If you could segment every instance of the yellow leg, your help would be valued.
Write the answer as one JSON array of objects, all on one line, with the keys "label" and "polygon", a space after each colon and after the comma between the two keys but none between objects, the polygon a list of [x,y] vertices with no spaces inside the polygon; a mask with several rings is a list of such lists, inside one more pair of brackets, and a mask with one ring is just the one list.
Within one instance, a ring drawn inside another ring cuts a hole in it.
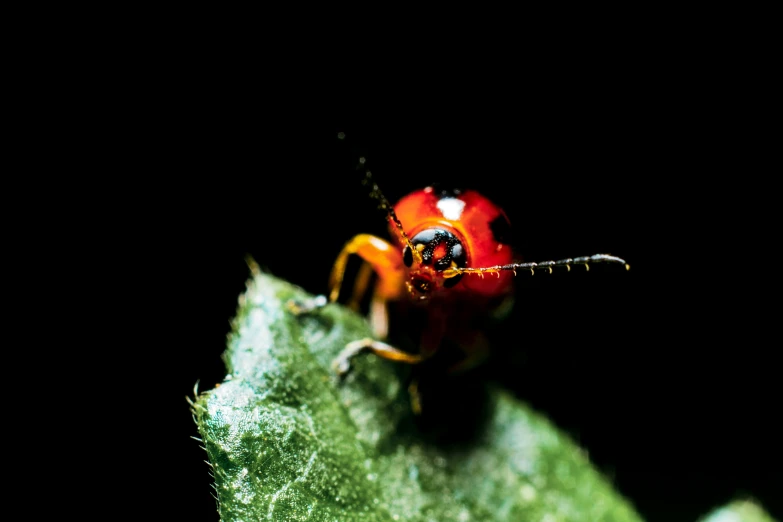
[{"label": "yellow leg", "polygon": [[410,364],[418,364],[426,360],[425,356],[417,354],[411,354],[398,349],[388,344],[368,338],[348,343],[332,364],[336,373],[342,377],[350,371],[350,360],[355,356],[364,351],[369,351],[383,358],[388,360]]},{"label": "yellow leg", "polygon": [[358,312],[361,301],[364,296],[370,281],[373,272],[372,265],[366,262],[363,262],[360,268],[355,281],[353,289],[353,294],[350,301],[348,303],[348,307]]},{"label": "yellow leg", "polygon": [[[344,246],[333,266],[329,281],[329,295],[328,302],[334,302],[338,300],[349,257],[354,254],[359,256],[363,261],[354,284],[352,297],[348,304],[352,309],[357,310],[370,282],[373,270],[378,276],[373,296],[373,305],[377,307],[376,301],[382,302],[385,308],[385,301],[398,298],[402,295],[404,275],[401,252],[384,240],[368,234],[361,234],[356,236]],[[320,296],[307,302],[290,302],[286,304],[292,313],[299,315],[311,312],[326,305],[326,297]],[[377,315],[377,310],[371,310],[371,320],[374,312],[379,319],[386,318]]]},{"label": "yellow leg", "polygon": [[334,264],[330,277],[329,286],[330,290],[329,301],[334,303],[338,299],[349,257],[355,254],[369,264],[378,276],[376,290],[381,298],[388,300],[400,298],[404,287],[403,283],[404,275],[401,250],[384,240],[368,234],[360,234],[351,239],[343,248]]},{"label": "yellow leg", "polygon": [[[388,328],[388,317],[386,303],[390,300],[398,299],[403,296],[404,287],[404,268],[401,249],[382,239],[368,234],[359,234],[345,244],[334,264],[329,280],[329,302],[337,301],[343,281],[349,257],[356,254],[365,262],[360,269],[354,287],[351,305],[357,306],[366,291],[373,271],[378,275],[370,306],[370,319],[374,334],[378,337],[385,338]],[[385,359],[413,364],[417,364],[424,360],[423,356],[406,353],[388,344],[368,338],[349,343],[333,362],[333,366],[338,375],[343,376],[350,370],[350,360],[360,352],[369,351]]]},{"label": "yellow leg", "polygon": [[370,305],[369,320],[374,336],[380,339],[385,339],[388,334],[388,324],[389,324],[387,303],[386,300],[381,298],[374,294]]}]

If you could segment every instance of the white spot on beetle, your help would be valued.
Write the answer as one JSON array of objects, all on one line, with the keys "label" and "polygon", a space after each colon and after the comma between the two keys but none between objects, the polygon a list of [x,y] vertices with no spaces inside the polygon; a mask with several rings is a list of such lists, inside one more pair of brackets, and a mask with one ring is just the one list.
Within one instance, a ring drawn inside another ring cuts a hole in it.
[{"label": "white spot on beetle", "polygon": [[464,201],[454,198],[443,198],[438,201],[436,205],[444,217],[450,220],[459,220],[464,209],[465,205]]}]

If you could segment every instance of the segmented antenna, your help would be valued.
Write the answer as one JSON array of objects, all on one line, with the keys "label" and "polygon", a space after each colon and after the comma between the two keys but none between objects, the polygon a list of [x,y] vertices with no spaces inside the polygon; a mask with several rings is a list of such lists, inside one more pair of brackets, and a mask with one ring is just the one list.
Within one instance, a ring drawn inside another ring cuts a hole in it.
[{"label": "segmented antenna", "polygon": [[628,271],[631,266],[624,260],[618,257],[605,254],[596,254],[596,255],[551,261],[522,263],[516,263],[477,268],[463,268],[455,267],[449,268],[443,271],[443,277],[448,278],[452,278],[462,274],[476,274],[482,277],[486,274],[495,274],[499,275],[501,271],[513,271],[516,276],[516,270],[530,270],[532,276],[535,272],[535,269],[542,268],[547,269],[551,274],[553,267],[561,267],[565,266],[569,272],[572,265],[584,265],[588,272],[590,263],[597,263],[602,262],[623,264]]},{"label": "segmented antenna", "polygon": [[[365,169],[365,178],[362,184],[371,186],[370,196],[379,202],[379,209],[386,211],[389,218],[393,221],[406,245],[410,249],[414,259],[418,263],[422,262],[421,253],[416,249],[405,232],[402,224],[394,211],[393,207],[372,178],[371,171]],[[358,162],[363,166],[366,161],[364,157],[360,157]]]},{"label": "segmented antenna", "polygon": [[[412,253],[414,260],[418,263],[422,262],[421,253],[415,248],[410,239],[405,232],[402,224],[394,211],[393,207],[375,182],[372,177],[371,171],[365,168],[366,158],[361,156],[356,170],[364,169],[365,177],[361,182],[366,186],[370,185],[370,196],[378,201],[378,208],[382,210],[386,211],[387,215],[394,223],[405,243]],[[345,140],[345,133],[339,131],[338,139]]]}]

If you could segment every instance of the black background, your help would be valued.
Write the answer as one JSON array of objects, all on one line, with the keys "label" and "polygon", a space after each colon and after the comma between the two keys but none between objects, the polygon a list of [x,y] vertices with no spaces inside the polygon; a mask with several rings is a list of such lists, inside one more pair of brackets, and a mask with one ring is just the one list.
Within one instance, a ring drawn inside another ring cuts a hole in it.
[{"label": "black background", "polygon": [[[688,101],[637,90],[620,97],[616,92],[576,99],[565,88],[518,110],[479,104],[469,115],[459,109],[402,118],[370,113],[359,124],[336,117],[295,113],[269,120],[228,101],[195,111],[180,105],[163,115],[149,134],[139,138],[138,173],[153,163],[155,175],[139,174],[150,191],[132,212],[141,225],[133,257],[153,275],[145,292],[142,326],[154,330],[154,350],[144,351],[137,384],[152,389],[165,419],[156,433],[143,434],[170,465],[169,509],[180,519],[218,521],[204,452],[190,436],[198,435],[185,400],[198,380],[201,389],[209,389],[223,378],[222,354],[231,319],[248,275],[244,257],[249,253],[263,268],[314,293],[324,293],[331,264],[345,241],[361,231],[385,235],[384,217],[367,195],[354,168],[358,154],[365,155],[378,183],[391,201],[435,181],[479,190],[506,210],[514,229],[516,250],[530,262],[606,252],[626,258],[632,269],[519,278],[515,313],[496,335],[522,340],[525,349],[490,364],[485,374],[507,386],[586,448],[592,460],[648,520],[691,520],[735,498],[755,498],[780,517],[781,466],[780,431],[775,420],[779,395],[772,343],[764,334],[773,318],[761,299],[769,283],[737,261],[752,252],[746,232],[754,220],[736,209],[738,198],[726,176],[736,181],[739,154],[711,140],[715,135],[701,110],[690,112]],[[347,133],[344,143],[336,140],[338,130]]]}]

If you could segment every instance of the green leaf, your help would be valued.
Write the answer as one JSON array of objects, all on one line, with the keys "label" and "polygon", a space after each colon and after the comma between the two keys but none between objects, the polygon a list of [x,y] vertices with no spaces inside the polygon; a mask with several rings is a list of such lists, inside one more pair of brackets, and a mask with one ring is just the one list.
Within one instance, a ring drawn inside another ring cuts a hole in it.
[{"label": "green leaf", "polygon": [[722,508],[716,510],[700,520],[700,522],[774,522],[776,521],[754,502],[745,500],[738,500]]},{"label": "green leaf", "polygon": [[224,357],[229,372],[224,383],[198,396],[192,409],[212,467],[219,513],[223,521],[435,521],[641,521],[632,507],[590,463],[584,452],[547,420],[508,393],[487,385],[442,382],[452,408],[426,410],[420,419],[412,414],[405,379],[411,368],[367,354],[355,357],[353,370],[342,383],[333,373],[330,363],[348,342],[371,335],[365,319],[340,306],[331,304],[313,314],[295,316],[285,307],[290,298],[301,302],[313,297],[281,280],[256,272],[241,300]]}]

